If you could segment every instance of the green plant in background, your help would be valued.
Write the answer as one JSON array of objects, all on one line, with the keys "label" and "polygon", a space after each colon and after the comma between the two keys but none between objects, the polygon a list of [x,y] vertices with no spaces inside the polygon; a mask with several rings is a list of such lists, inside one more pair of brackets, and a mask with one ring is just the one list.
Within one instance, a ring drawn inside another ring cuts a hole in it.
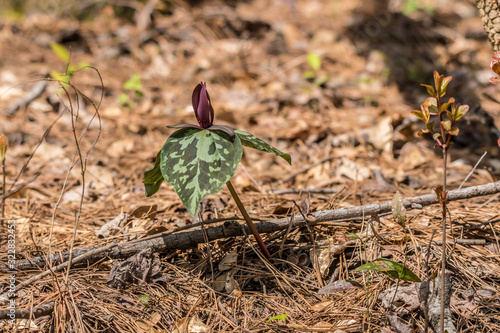
[{"label": "green plant in background", "polygon": [[[368,271],[369,274],[372,271],[377,271],[390,277],[397,280],[397,283],[391,303],[391,308],[397,293],[400,281],[415,282],[421,282],[420,278],[412,271],[405,266],[407,258],[406,233],[406,210],[403,199],[400,193],[398,191],[393,198],[391,205],[392,209],[393,220],[402,227],[405,233],[404,242],[404,259],[403,264],[384,258],[378,258],[366,263],[355,269],[355,271]],[[368,303],[369,301],[369,295],[370,275],[368,275],[367,286],[366,288],[367,292],[366,298],[367,302],[367,310],[369,307]],[[361,240],[358,236],[352,234],[348,234],[351,238],[355,238]],[[379,237],[375,228],[371,225],[373,231],[377,237]],[[363,241],[363,250],[366,255],[366,247]],[[369,319],[368,309],[366,315]]]},{"label": "green plant in background", "polygon": [[187,124],[168,126],[170,128],[181,128],[169,137],[162,148],[157,154],[155,165],[144,173],[144,181],[146,196],[151,196],[159,190],[161,183],[165,180],[172,186],[192,216],[196,215],[201,201],[208,195],[218,193],[225,183],[259,245],[264,255],[271,261],[271,257],[263,241],[230,182],[242,157],[242,145],[265,152],[273,153],[291,164],[291,156],[282,152],[249,133],[226,126],[218,125],[213,125],[214,112],[205,83],[202,82],[193,90],[192,103],[199,125]]},{"label": "green plant in background", "polygon": [[430,14],[434,13],[436,9],[435,6],[424,4],[423,5],[421,0],[407,0],[403,2],[402,13],[405,15],[409,15],[414,12],[418,10],[422,10],[429,14]]},{"label": "green plant in background", "polygon": [[[421,282],[418,276],[404,265],[384,258],[378,258],[355,269],[356,272],[361,271],[378,271],[394,279],[412,282]],[[396,223],[400,224],[405,229],[406,217],[406,210],[403,204],[403,200],[398,191],[393,199],[392,203],[393,217]],[[348,236],[362,240],[358,236],[351,234],[348,234]]]},{"label": "green plant in background", "polygon": [[123,89],[127,91],[120,94],[118,98],[119,105],[126,106],[132,108],[136,102],[140,100],[144,95],[142,91],[143,87],[141,81],[140,74],[133,74],[123,85]]},{"label": "green plant in background", "polygon": [[[415,110],[411,112],[425,123],[426,127],[418,131],[418,135],[425,133],[430,134],[442,151],[443,161],[443,184],[435,189],[436,196],[441,206],[442,216],[442,246],[441,269],[441,286],[440,293],[441,305],[440,332],[444,332],[444,316],[445,292],[446,280],[445,276],[446,272],[446,227],[447,205],[447,155],[453,136],[459,135],[459,129],[455,124],[469,111],[469,106],[456,103],[453,97],[449,98],[448,102],[444,102],[442,99],[446,93],[447,87],[452,79],[451,76],[445,77],[434,70],[434,86],[423,84],[430,96],[421,106],[421,110]],[[435,117],[437,116],[438,126],[437,132],[435,129]]]},{"label": "green plant in background", "polygon": [[315,87],[318,87],[324,84],[328,80],[329,76],[321,71],[322,61],[320,56],[315,53],[311,52],[307,54],[307,62],[311,69],[304,72],[303,75],[304,78],[312,82]]},{"label": "green plant in background", "polygon": [[140,294],[139,298],[144,306],[147,306],[148,304],[148,303],[150,296],[145,294],[141,295]]},{"label": "green plant in background", "polygon": [[54,42],[53,41],[50,45],[52,50],[66,65],[66,71],[62,73],[55,70],[50,71],[50,75],[53,79],[58,81],[65,86],[69,83],[74,74],[74,72],[90,66],[87,62],[81,62],[76,65],[70,64],[70,54],[69,50],[62,45]]},{"label": "green plant in background", "polygon": [[394,261],[389,260],[384,258],[377,258],[372,261],[365,264],[355,269],[355,271],[377,271],[386,275],[392,278],[405,281],[416,282],[421,282],[418,276],[409,269],[403,265]]}]

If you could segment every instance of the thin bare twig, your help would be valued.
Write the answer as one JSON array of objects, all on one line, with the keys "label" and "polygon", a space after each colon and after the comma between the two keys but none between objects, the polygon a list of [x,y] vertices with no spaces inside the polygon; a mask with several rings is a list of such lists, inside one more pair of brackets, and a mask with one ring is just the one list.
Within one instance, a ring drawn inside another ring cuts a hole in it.
[{"label": "thin bare twig", "polygon": [[475,170],[484,157],[487,155],[487,151],[485,151],[481,157],[479,159],[470,172],[466,177],[459,187],[460,190],[465,183],[468,180]]}]

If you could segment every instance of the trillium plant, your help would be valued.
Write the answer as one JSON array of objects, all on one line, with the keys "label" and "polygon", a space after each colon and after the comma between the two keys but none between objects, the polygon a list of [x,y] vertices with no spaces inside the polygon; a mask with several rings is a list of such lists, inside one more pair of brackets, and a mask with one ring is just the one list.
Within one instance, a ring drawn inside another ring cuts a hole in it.
[{"label": "trillium plant", "polygon": [[150,196],[158,191],[163,180],[167,181],[174,189],[192,217],[196,215],[201,201],[208,195],[218,193],[225,183],[265,256],[272,261],[271,257],[257,230],[241,202],[230,181],[233,176],[242,157],[242,145],[265,152],[273,153],[291,164],[291,155],[282,152],[249,133],[226,126],[220,125],[213,125],[214,112],[205,82],[200,82],[193,91],[192,100],[195,115],[199,125],[183,124],[168,126],[170,128],[179,128],[166,141],[162,148],[157,154],[154,166],[144,173],[144,181],[146,196]]}]

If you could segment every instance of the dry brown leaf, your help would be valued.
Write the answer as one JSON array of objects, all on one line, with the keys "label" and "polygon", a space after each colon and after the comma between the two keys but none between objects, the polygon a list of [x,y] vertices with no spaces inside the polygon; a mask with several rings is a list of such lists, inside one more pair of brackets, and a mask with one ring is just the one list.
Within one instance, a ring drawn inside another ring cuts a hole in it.
[{"label": "dry brown leaf", "polygon": [[174,333],[206,333],[211,332],[210,328],[206,325],[203,322],[196,314],[195,316],[189,317],[185,317],[181,319],[176,323],[176,328],[171,332]]},{"label": "dry brown leaf", "polygon": [[311,309],[314,311],[319,312],[324,310],[334,304],[336,302],[333,300],[328,300],[320,302],[319,302],[311,306]]},{"label": "dry brown leaf", "polygon": [[232,269],[235,265],[236,265],[238,256],[237,251],[238,250],[234,249],[233,250],[226,254],[219,264],[218,267],[220,272],[224,271]]},{"label": "dry brown leaf", "polygon": [[114,219],[107,222],[99,229],[95,231],[95,235],[100,238],[106,238],[110,236],[114,231],[118,231],[119,230],[127,223],[128,218],[126,213],[122,213],[115,217]]},{"label": "dry brown leaf", "polygon": [[318,294],[328,294],[341,292],[355,288],[362,288],[362,287],[358,282],[350,280],[338,280],[336,281],[331,281],[330,283],[319,290],[318,289]]},{"label": "dry brown leaf", "polygon": [[130,216],[131,217],[149,219],[153,219],[156,217],[157,211],[157,205],[155,204],[153,205],[148,205],[140,206],[136,208],[129,214]]}]

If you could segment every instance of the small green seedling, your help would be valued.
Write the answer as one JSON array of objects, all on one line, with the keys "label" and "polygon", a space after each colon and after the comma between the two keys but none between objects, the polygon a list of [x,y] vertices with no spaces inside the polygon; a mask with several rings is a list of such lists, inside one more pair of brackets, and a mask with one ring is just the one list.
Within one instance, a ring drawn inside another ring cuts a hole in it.
[{"label": "small green seedling", "polygon": [[144,181],[146,196],[151,196],[159,190],[161,183],[165,180],[172,186],[191,215],[195,217],[201,201],[208,195],[218,193],[225,183],[265,256],[271,261],[271,257],[258,232],[230,182],[242,157],[242,145],[265,152],[273,153],[291,164],[291,155],[282,152],[249,133],[226,126],[218,125],[213,125],[214,112],[205,83],[202,82],[193,90],[192,103],[199,125],[187,124],[168,126],[170,128],[181,128],[169,137],[162,148],[157,154],[154,166],[144,173]]},{"label": "small green seedling", "polygon": [[286,309],[284,309],[284,314],[274,316],[271,318],[267,320],[267,322],[271,322],[274,321],[279,320],[285,323],[287,318],[288,314],[286,311]]},{"label": "small green seedling", "polygon": [[312,52],[307,54],[307,62],[311,69],[304,72],[303,75],[304,78],[312,82],[315,87],[318,87],[322,85],[327,81],[329,77],[327,74],[321,73],[322,62],[321,57],[317,54]]},{"label": "small green seedling", "polygon": [[118,101],[120,105],[125,106],[132,108],[138,100],[140,100],[144,95],[142,91],[143,87],[141,81],[140,74],[133,74],[123,85],[123,89],[127,91],[122,93],[118,96]]},{"label": "small green seedling", "polygon": [[67,85],[73,76],[74,72],[89,66],[88,62],[81,62],[76,65],[72,65],[70,62],[70,53],[67,48],[60,44],[53,42],[50,45],[52,51],[67,65],[66,70],[63,74],[53,69],[50,73],[50,75],[53,79],[58,81],[65,86]]},{"label": "small green seedling", "polygon": [[150,298],[149,295],[143,294],[144,295],[140,295],[139,298],[144,306],[147,306],[149,298]]}]

